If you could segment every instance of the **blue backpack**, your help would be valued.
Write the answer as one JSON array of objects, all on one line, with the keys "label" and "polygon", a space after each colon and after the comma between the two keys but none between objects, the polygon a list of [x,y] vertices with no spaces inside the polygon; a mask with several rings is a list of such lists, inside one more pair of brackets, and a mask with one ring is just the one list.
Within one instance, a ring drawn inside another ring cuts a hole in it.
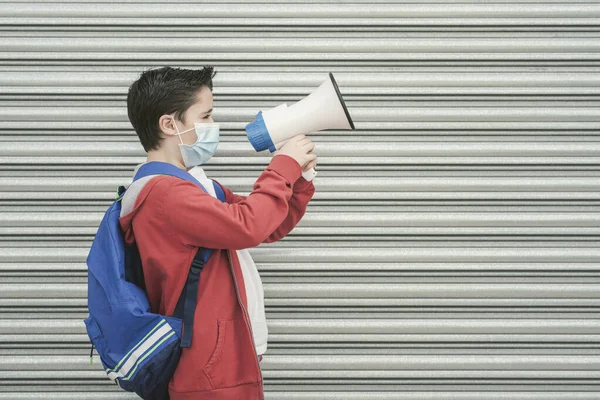
[{"label": "blue backpack", "polygon": [[[137,393],[141,398],[148,400],[168,400],[168,386],[181,355],[182,349],[189,347],[191,343],[200,274],[211,253],[211,249],[199,248],[190,268],[184,289],[180,296],[173,317],[152,313],[145,288],[139,253],[135,245],[129,246],[125,244],[119,223],[122,199],[126,189],[120,185],[117,199],[107,210],[99,227],[87,258],[88,274],[88,302],[89,316],[84,321],[88,336],[92,344],[91,364],[94,346],[97,350],[102,364],[109,378],[124,390]],[[150,162],[141,166],[133,181],[149,175],[171,175],[197,184],[206,192],[205,188],[190,174],[171,164],[162,162]],[[217,183],[213,182],[219,200],[225,201],[224,192]]]}]

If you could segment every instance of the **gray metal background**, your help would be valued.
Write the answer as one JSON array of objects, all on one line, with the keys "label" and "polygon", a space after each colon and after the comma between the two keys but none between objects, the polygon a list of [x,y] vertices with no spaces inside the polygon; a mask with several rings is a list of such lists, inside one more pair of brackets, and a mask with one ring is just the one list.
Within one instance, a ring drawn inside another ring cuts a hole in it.
[{"label": "gray metal background", "polygon": [[197,67],[207,64],[216,66],[214,119],[222,124],[222,145],[206,170],[237,192],[248,193],[270,155],[253,153],[242,129],[259,109],[301,100],[334,72],[356,124],[356,132],[328,131],[313,135],[319,157],[317,192],[305,218],[285,241],[251,250],[264,281],[270,338],[263,366],[267,399],[316,399],[543,400],[600,398],[600,274],[600,139],[600,3],[547,0],[518,4],[507,1],[350,2],[289,4],[243,1],[233,3],[129,1],[72,1],[31,3],[0,0],[0,399],[116,399],[137,397],[117,392],[102,372],[98,358],[90,367],[88,340],[81,320],[86,316],[86,255],[101,215],[144,154],[126,116],[126,89],[144,68],[166,65]]}]

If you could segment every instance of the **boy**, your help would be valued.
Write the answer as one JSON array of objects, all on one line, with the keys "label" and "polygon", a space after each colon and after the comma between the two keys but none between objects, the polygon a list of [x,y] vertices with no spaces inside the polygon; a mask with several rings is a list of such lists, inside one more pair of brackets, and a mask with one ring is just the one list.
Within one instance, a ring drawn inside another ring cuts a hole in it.
[{"label": "boy", "polygon": [[312,142],[304,134],[294,137],[278,148],[269,164],[256,181],[252,193],[247,197],[234,194],[225,187],[226,203],[216,199],[212,184],[200,166],[212,156],[218,144],[218,128],[211,116],[213,106],[212,79],[215,74],[212,67],[195,70],[165,67],[144,72],[130,87],[127,100],[129,119],[148,155],[147,162],[156,161],[168,162],[193,174],[210,193],[206,193],[197,185],[172,176],[155,175],[140,179],[130,185],[123,199],[120,223],[126,242],[137,244],[141,256],[147,292],[153,312],[172,315],[185,283],[190,265],[199,247],[215,249],[201,273],[191,347],[183,349],[179,363],[168,388],[171,400],[264,399],[259,361],[266,350],[267,332],[264,311],[262,284],[254,263],[245,249],[276,241],[286,236],[301,219],[315,190],[313,183],[301,177],[302,172],[314,167],[317,159]]}]

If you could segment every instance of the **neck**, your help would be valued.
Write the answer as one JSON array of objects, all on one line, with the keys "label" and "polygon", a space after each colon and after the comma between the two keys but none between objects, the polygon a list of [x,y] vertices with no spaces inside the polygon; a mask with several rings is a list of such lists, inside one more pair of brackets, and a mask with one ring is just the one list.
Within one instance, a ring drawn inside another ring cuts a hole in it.
[{"label": "neck", "polygon": [[180,160],[177,156],[167,154],[161,151],[152,150],[147,153],[147,158],[146,162],[158,161],[172,164],[185,171],[188,170]]}]

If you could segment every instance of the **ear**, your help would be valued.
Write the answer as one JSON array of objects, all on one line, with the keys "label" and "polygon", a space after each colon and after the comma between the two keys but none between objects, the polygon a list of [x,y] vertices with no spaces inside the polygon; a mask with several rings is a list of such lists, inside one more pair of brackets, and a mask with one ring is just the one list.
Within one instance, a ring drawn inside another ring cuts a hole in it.
[{"label": "ear", "polygon": [[159,129],[164,135],[168,136],[172,136],[177,135],[177,131],[174,124],[173,119],[173,117],[169,115],[162,115],[159,119]]}]

